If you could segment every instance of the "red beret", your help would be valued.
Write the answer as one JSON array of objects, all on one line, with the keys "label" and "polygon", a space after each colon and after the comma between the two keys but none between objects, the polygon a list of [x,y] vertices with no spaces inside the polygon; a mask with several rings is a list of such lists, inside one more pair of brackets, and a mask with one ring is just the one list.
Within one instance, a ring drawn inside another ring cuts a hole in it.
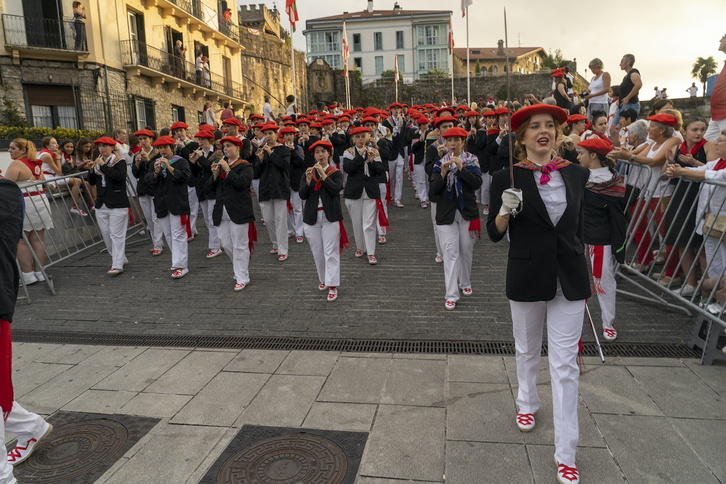
[{"label": "red beret", "polygon": [[214,134],[210,131],[204,130],[199,132],[194,135],[195,138],[203,138],[214,139]]},{"label": "red beret", "polygon": [[310,124],[310,121],[306,118],[302,118],[301,116],[301,118],[297,120],[296,125],[305,124]]},{"label": "red beret", "polygon": [[510,112],[508,108],[504,107],[500,107],[493,111],[494,115],[497,116],[506,114],[510,114]]},{"label": "red beret", "polygon": [[536,104],[522,108],[512,114],[510,121],[511,129],[515,130],[527,119],[533,115],[542,113],[551,115],[556,119],[558,123],[562,124],[568,119],[568,113],[560,107],[546,104]]},{"label": "red beret", "polygon": [[577,143],[577,145],[591,151],[606,155],[613,150],[613,144],[608,140],[603,139],[598,137],[594,137]]},{"label": "red beret", "polygon": [[313,152],[317,146],[320,146],[324,148],[331,153],[333,152],[333,147],[332,143],[326,140],[319,140],[311,145],[308,149],[309,149],[309,151]]},{"label": "red beret", "polygon": [[587,121],[588,119],[587,117],[579,114],[573,114],[568,117],[566,121],[567,124],[573,124],[582,121]]},{"label": "red beret", "polygon": [[650,121],[654,121],[670,127],[675,127],[678,123],[678,119],[673,115],[665,113],[661,113],[647,117],[646,119]]},{"label": "red beret", "polygon": [[286,126],[279,130],[279,134],[297,134],[297,130],[294,128],[290,126]]},{"label": "red beret", "polygon": [[178,129],[188,129],[189,127],[186,123],[179,121],[177,121],[170,126],[170,128],[172,131]]},{"label": "red beret", "polygon": [[172,145],[170,146],[176,145],[177,141],[172,137],[170,136],[160,136],[155,142],[154,140],[153,146],[163,146]]},{"label": "red beret", "polygon": [[379,121],[378,120],[374,118],[369,116],[370,117],[365,117],[361,120],[361,124],[364,124],[368,122],[371,123],[378,124]]},{"label": "red beret", "polygon": [[284,126],[288,127],[292,127],[296,126],[296,124],[295,122],[290,120],[283,123]]},{"label": "red beret", "polygon": [[242,123],[235,117],[230,117],[225,119],[224,119],[222,123],[228,125],[234,125],[239,127],[243,127]]},{"label": "red beret", "polygon": [[243,143],[242,144],[242,140],[235,136],[228,136],[221,139],[220,142],[222,144],[226,142],[233,144],[239,148],[241,148]]},{"label": "red beret", "polygon": [[310,128],[314,128],[321,129],[323,128],[323,125],[322,124],[317,122],[314,122],[310,124]]},{"label": "red beret", "polygon": [[256,128],[260,129],[265,125],[262,123],[257,123],[252,126],[252,128]]},{"label": "red beret", "polygon": [[416,120],[417,124],[427,124],[431,122],[427,117],[422,115]]},{"label": "red beret", "polygon": [[138,137],[141,136],[146,136],[152,138],[154,137],[154,133],[149,130],[145,129],[140,129],[142,130],[137,131],[134,133],[133,134]]},{"label": "red beret", "polygon": [[264,120],[264,117],[261,115],[257,114],[253,114],[248,118],[251,120],[257,119],[261,120]]},{"label": "red beret", "polygon": [[467,112],[466,112],[464,116],[466,117],[470,117],[474,116],[478,117],[481,115],[477,112],[472,110]]},{"label": "red beret", "polygon": [[495,112],[491,110],[490,110],[483,112],[482,116],[487,117],[492,116],[496,116]]},{"label": "red beret", "polygon": [[442,123],[447,122],[451,122],[455,124],[458,120],[452,116],[441,116],[443,117],[438,117],[434,119],[434,125],[437,129]]},{"label": "red beret", "polygon": [[389,105],[389,109],[396,108],[401,108],[405,107],[401,104],[397,102],[395,102]]},{"label": "red beret", "polygon": [[370,134],[371,132],[372,131],[368,128],[361,126],[352,129],[349,134],[352,135],[353,135],[361,133],[366,133]]},{"label": "red beret", "polygon": [[107,136],[104,136],[99,138],[94,141],[95,144],[103,144],[113,146],[115,146],[118,142],[112,138]]},{"label": "red beret", "polygon": [[337,121],[338,123],[343,122],[350,122],[350,117],[345,115],[341,116],[337,119]]},{"label": "red beret", "polygon": [[449,107],[443,107],[436,110],[436,115],[437,117],[441,117],[441,113],[446,112],[450,112],[452,115],[455,114],[455,110],[453,108]]},{"label": "red beret", "polygon": [[332,104],[333,105],[329,105],[328,108],[329,109],[335,109],[336,107],[336,105]]},{"label": "red beret", "polygon": [[267,123],[263,125],[262,125],[260,129],[264,132],[269,131],[273,131],[278,132],[279,128],[276,124],[272,123]]},{"label": "red beret", "polygon": [[334,123],[335,122],[331,119],[323,119],[325,120],[321,121],[321,125],[329,125]]},{"label": "red beret", "polygon": [[469,133],[464,129],[459,127],[452,127],[454,128],[450,128],[441,136],[445,138],[454,137],[460,137],[467,138]]},{"label": "red beret", "polygon": [[366,117],[370,117],[372,116],[379,115],[383,112],[376,108],[368,107],[370,108],[366,108],[363,112],[363,116]]},{"label": "red beret", "polygon": [[292,120],[292,117],[288,115],[289,116],[284,116],[282,119],[282,121],[285,121]]},{"label": "red beret", "polygon": [[459,105],[458,107],[457,105],[456,111],[461,111],[459,110],[468,111],[471,109],[468,106],[464,105]]},{"label": "red beret", "polygon": [[312,115],[317,115],[318,113],[318,111],[316,110],[312,110],[307,114]]}]

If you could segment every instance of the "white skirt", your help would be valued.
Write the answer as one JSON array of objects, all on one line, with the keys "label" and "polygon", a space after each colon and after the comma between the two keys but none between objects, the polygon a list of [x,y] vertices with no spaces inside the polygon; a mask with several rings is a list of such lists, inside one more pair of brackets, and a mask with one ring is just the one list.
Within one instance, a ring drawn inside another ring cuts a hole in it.
[{"label": "white skirt", "polygon": [[23,226],[23,230],[27,232],[36,230],[49,229],[53,228],[53,222],[50,209],[50,205],[45,193],[31,196],[24,196],[25,208],[25,214]]}]

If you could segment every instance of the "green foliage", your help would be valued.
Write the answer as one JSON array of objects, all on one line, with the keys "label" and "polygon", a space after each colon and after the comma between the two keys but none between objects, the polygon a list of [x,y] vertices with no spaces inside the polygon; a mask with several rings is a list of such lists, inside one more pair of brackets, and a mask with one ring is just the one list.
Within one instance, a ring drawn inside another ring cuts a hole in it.
[{"label": "green foliage", "polygon": [[479,59],[477,59],[475,65],[475,74],[477,74],[477,75],[481,74],[481,64]]},{"label": "green foliage", "polygon": [[703,85],[703,92],[705,97],[706,91],[706,83],[709,76],[717,72],[717,63],[713,56],[706,58],[698,57],[692,68],[691,74],[693,78],[697,78]]},{"label": "green foliage", "polygon": [[394,70],[389,69],[382,72],[380,76],[381,76],[381,79],[390,79],[394,78],[395,73]]},{"label": "green foliage", "polygon": [[568,66],[571,62],[570,60],[564,59],[562,53],[560,49],[555,49],[554,55],[550,55],[546,56],[542,59],[542,69],[553,69]]},{"label": "green foliage", "polygon": [[438,69],[432,69],[427,72],[426,76],[430,78],[446,78],[450,77],[449,73],[445,71]]},{"label": "green foliage", "polygon": [[4,93],[2,99],[2,108],[0,111],[0,125],[7,126],[18,126],[22,127],[27,126],[27,121],[21,114],[15,103],[8,99],[7,93]]},{"label": "green foliage", "polygon": [[65,138],[77,140],[82,137],[87,137],[91,139],[95,139],[104,135],[104,131],[70,129],[57,127],[57,128],[36,127],[14,126],[0,126],[0,139],[13,139],[17,138],[34,139],[41,139],[46,136],[52,136],[59,140]]}]

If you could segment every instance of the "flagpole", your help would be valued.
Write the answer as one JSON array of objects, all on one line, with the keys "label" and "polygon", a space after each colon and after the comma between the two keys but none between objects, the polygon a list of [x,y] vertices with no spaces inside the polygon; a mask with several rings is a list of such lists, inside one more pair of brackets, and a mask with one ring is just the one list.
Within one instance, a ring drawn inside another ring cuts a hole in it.
[{"label": "flagpole", "polygon": [[453,49],[451,49],[450,59],[451,65],[451,94],[452,106],[455,101],[454,80],[454,60]]},{"label": "flagpole", "polygon": [[291,55],[292,63],[291,61],[292,69],[292,75],[293,95],[295,98],[294,103],[299,111],[302,107],[298,105],[297,88],[296,75],[295,58],[295,54],[293,41],[293,37],[291,34]]},{"label": "flagpole", "polygon": [[468,11],[469,7],[467,5],[466,10],[466,33],[467,45],[466,50],[467,48],[467,105],[471,104],[471,94],[470,71],[470,60],[469,37],[469,18]]}]

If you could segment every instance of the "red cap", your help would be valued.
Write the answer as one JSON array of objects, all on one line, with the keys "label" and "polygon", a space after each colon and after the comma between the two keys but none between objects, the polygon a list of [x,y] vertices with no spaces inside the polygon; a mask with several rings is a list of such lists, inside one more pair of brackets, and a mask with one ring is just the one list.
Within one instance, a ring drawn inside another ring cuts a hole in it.
[{"label": "red cap", "polygon": [[282,119],[282,121],[285,121],[292,120],[292,117],[288,115],[289,116],[284,116]]},{"label": "red cap", "polygon": [[170,126],[170,128],[172,131],[178,129],[188,129],[189,127],[186,123],[179,121],[177,121]]},{"label": "red cap", "polygon": [[401,104],[397,102],[395,102],[389,105],[389,109],[396,108],[401,108],[405,107]]},{"label": "red cap", "polygon": [[251,120],[259,119],[260,120],[264,120],[264,117],[261,115],[257,114],[253,114],[248,118]]},{"label": "red cap", "polygon": [[591,151],[606,155],[613,150],[613,144],[608,140],[603,139],[599,137],[594,137],[577,143],[577,145]]},{"label": "red cap", "polygon": [[290,126],[286,126],[279,130],[279,134],[283,134],[281,135],[288,134],[297,134],[297,130],[294,128]]},{"label": "red cap", "polygon": [[490,110],[483,112],[482,116],[487,117],[492,116],[496,116],[495,112],[491,110]]},{"label": "red cap", "polygon": [[260,129],[264,132],[269,131],[273,131],[277,132],[280,128],[275,124],[270,122],[270,123],[263,124]]},{"label": "red cap", "polygon": [[176,145],[177,141],[172,137],[170,136],[160,136],[155,142],[154,140],[153,146],[163,146],[172,145],[170,146]]},{"label": "red cap", "polygon": [[295,122],[290,120],[283,123],[283,126],[289,127],[292,126],[292,127],[296,126],[296,124]]},{"label": "red cap", "polygon": [[565,110],[557,106],[545,104],[536,104],[522,108],[512,114],[510,121],[511,129],[515,130],[527,119],[533,115],[543,113],[550,114],[561,124],[567,120],[569,114]]},{"label": "red cap", "polygon": [[329,109],[335,109],[336,107],[336,105],[332,104],[333,105],[329,105],[328,108]]},{"label": "red cap", "polygon": [[368,107],[370,108],[366,108],[363,112],[363,117],[368,117],[376,115],[379,115],[383,112],[378,109],[372,107]]},{"label": "red cap", "polygon": [[223,120],[222,123],[228,125],[234,125],[239,127],[243,127],[243,125],[240,121],[240,120],[235,117],[230,117]]},{"label": "red cap", "polygon": [[361,126],[352,129],[349,134],[352,135],[353,135],[361,133],[366,133],[370,134],[371,132],[372,131],[368,128]]},{"label": "red cap", "polygon": [[306,118],[301,118],[297,120],[296,125],[305,124],[310,124],[310,121]]},{"label": "red cap", "polygon": [[436,117],[441,117],[441,113],[446,112],[450,112],[452,115],[455,114],[455,110],[453,108],[449,107],[443,107],[436,110]]},{"label": "red cap", "polygon": [[464,129],[459,127],[452,127],[454,128],[450,128],[441,136],[445,138],[454,137],[460,137],[467,138],[469,133]]},{"label": "red cap", "polygon": [[455,124],[458,120],[452,116],[441,116],[443,117],[438,117],[434,119],[434,126],[438,129],[439,125],[445,122],[451,122]]},{"label": "red cap", "polygon": [[310,124],[310,128],[314,128],[321,129],[323,128],[323,125],[322,124],[317,122],[314,122]]},{"label": "red cap", "polygon": [[103,136],[94,141],[95,144],[102,144],[106,145],[115,146],[118,142],[112,138],[107,136]]},{"label": "red cap", "polygon": [[205,130],[199,132],[194,135],[195,138],[203,138],[214,139],[214,134],[209,131]]},{"label": "red cap", "polygon": [[370,117],[364,117],[361,121],[361,125],[366,123],[367,122],[378,124],[379,121],[378,120],[374,118],[369,116]]},{"label": "red cap", "polygon": [[588,119],[587,117],[580,114],[575,114],[568,116],[568,117],[566,121],[567,124],[573,124],[582,121],[587,121]]},{"label": "red cap", "polygon": [[149,130],[145,129],[142,129],[134,133],[135,136],[146,136],[152,138],[154,137],[154,133]]},{"label": "red cap", "polygon": [[427,117],[422,115],[416,120],[417,124],[427,124],[431,122]]},{"label": "red cap", "polygon": [[678,123],[678,119],[673,115],[665,113],[661,113],[647,117],[646,119],[650,121],[654,121],[670,127],[675,127]]},{"label": "red cap", "polygon": [[562,78],[564,77],[565,73],[564,68],[557,68],[552,71],[551,74],[553,77]]},{"label": "red cap", "polygon": [[231,143],[235,145],[239,148],[242,148],[242,140],[235,136],[228,136],[221,139],[220,138],[220,143],[222,144],[226,142],[227,142]]},{"label": "red cap", "polygon": [[464,116],[467,117],[471,117],[473,116],[478,117],[481,115],[477,112],[472,110],[467,112],[466,112]]},{"label": "red cap", "polygon": [[346,115],[342,115],[344,116],[340,116],[337,120],[338,123],[343,122],[350,122],[350,117]]},{"label": "red cap", "polygon": [[508,108],[504,107],[500,107],[493,111],[494,115],[498,116],[501,115],[506,114],[510,114],[510,112]]},{"label": "red cap", "polygon": [[334,123],[334,120],[330,119],[323,119],[325,120],[321,121],[321,125],[330,125]]},{"label": "red cap", "polygon": [[464,105],[459,105],[458,107],[457,105],[456,111],[461,111],[459,110],[468,111],[471,109],[468,106]]},{"label": "red cap", "polygon": [[326,140],[319,140],[311,145],[308,149],[309,149],[309,151],[313,152],[317,146],[321,146],[327,150],[332,154],[333,150],[333,146],[332,143]]},{"label": "red cap", "polygon": [[316,110],[312,110],[307,114],[312,115],[317,115],[318,113],[318,111]]}]

